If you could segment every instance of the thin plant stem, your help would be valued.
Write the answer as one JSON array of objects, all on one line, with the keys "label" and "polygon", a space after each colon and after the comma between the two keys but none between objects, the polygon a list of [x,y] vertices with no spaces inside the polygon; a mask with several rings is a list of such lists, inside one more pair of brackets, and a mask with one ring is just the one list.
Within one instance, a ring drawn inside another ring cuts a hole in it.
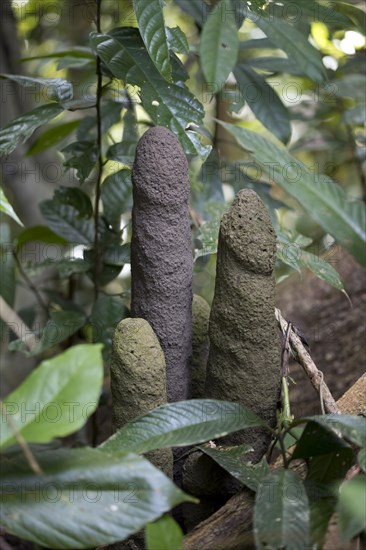
[{"label": "thin plant stem", "polygon": [[[102,80],[101,61],[99,56],[97,56],[96,69],[97,78],[96,109],[97,133],[97,147],[98,151],[97,166],[97,175],[95,195],[94,220],[95,235],[94,238],[94,291],[95,299],[97,299],[99,294],[99,285],[101,270],[101,258],[99,238],[99,207],[101,195],[101,187],[103,171],[102,144],[102,124],[101,107],[102,85]],[[102,0],[97,0],[97,7],[96,22],[97,32],[101,33],[101,4]]]},{"label": "thin plant stem", "polygon": [[13,252],[13,256],[16,264],[18,268],[20,274],[25,282],[27,286],[34,294],[40,306],[47,314],[48,316],[48,307],[47,305],[43,299],[37,288],[25,271],[17,254],[14,250]]},{"label": "thin plant stem", "polygon": [[10,428],[11,432],[13,433],[14,437],[21,448],[30,467],[36,475],[40,475],[43,473],[41,468],[33,454],[28,444],[22,435],[17,428],[13,421],[11,417],[7,414],[5,406],[2,400],[0,400],[0,405],[2,413],[5,417],[5,419]]}]

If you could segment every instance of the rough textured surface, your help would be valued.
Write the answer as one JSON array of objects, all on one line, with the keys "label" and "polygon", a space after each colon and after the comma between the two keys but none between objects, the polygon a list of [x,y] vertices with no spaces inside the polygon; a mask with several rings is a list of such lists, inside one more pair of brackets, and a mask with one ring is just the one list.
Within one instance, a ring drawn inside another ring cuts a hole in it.
[{"label": "rough textured surface", "polygon": [[165,355],[167,371],[167,386],[168,402],[189,398],[190,376],[190,365],[192,349],[192,280],[193,262],[191,246],[191,236],[188,207],[189,192],[188,165],[186,158],[177,139],[171,131],[162,127],[153,127],[145,133],[138,144],[132,175],[134,204],[132,214],[131,269],[132,279],[132,316],[145,318],[151,325],[158,337]]},{"label": "rough textured surface", "polygon": [[192,398],[203,398],[206,374],[206,370],[209,350],[209,340],[208,331],[209,327],[210,307],[208,303],[201,297],[195,294],[193,297],[192,310],[193,333],[192,342],[193,355],[192,358],[192,388],[191,392]]},{"label": "rough textured surface", "polygon": [[[267,210],[255,192],[251,190],[242,190],[237,195],[230,209],[223,217],[220,228],[215,293],[211,311],[209,334],[210,334],[210,349],[207,370],[205,393],[206,397],[239,402],[267,420],[273,427],[276,422],[276,409],[280,385],[280,354],[279,335],[274,314],[275,302],[275,281],[273,273],[276,247],[275,234]],[[252,444],[255,449],[254,459],[259,459],[266,450],[268,443],[267,435],[260,430],[255,429],[236,433],[226,438],[226,442],[233,444],[246,443]]]},{"label": "rough textured surface", "polygon": [[[121,321],[117,326],[113,340],[111,363],[111,390],[113,402],[113,426],[116,430],[135,418],[167,402],[166,389],[166,372],[164,355],[157,338],[148,322],[143,319],[135,318],[128,318]],[[156,466],[172,477],[172,468],[173,464],[172,453],[169,448],[147,453],[146,457]]]}]

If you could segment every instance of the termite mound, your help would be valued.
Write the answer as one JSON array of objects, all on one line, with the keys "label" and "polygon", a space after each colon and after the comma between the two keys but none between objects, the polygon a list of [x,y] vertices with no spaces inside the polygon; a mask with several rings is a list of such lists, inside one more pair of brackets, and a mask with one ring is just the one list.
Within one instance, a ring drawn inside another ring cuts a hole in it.
[{"label": "termite mound", "polygon": [[[215,291],[211,312],[209,329],[210,347],[207,369],[205,392],[206,397],[239,402],[269,422],[272,427],[276,425],[276,410],[280,387],[280,341],[275,316],[275,286],[274,269],[276,254],[276,236],[267,209],[254,191],[246,189],[239,192],[230,208],[222,218],[219,237]],[[229,435],[225,443],[234,444],[247,443],[253,445],[255,453],[250,455],[250,460],[258,460],[266,450],[269,442],[268,432],[260,429],[252,429]]]},{"label": "termite mound", "polygon": [[139,317],[147,320],[158,337],[165,356],[167,375],[167,393],[169,402],[187,399],[189,395],[190,379],[190,366],[192,351],[192,283],[193,263],[188,203],[190,190],[187,160],[177,138],[171,131],[163,127],[155,127],[150,129],[143,135],[138,144],[132,172],[133,194],[131,256],[131,311],[133,317]]}]

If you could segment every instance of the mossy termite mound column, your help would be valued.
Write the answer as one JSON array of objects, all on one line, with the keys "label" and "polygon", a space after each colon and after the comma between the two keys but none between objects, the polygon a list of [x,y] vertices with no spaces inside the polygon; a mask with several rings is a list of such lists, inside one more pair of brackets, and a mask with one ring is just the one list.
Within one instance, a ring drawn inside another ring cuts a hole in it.
[{"label": "mossy termite mound column", "polygon": [[[116,430],[135,418],[167,403],[166,384],[166,371],[164,355],[157,338],[148,322],[139,318],[128,318],[123,320],[118,324],[114,334],[111,359],[111,390],[113,402],[113,428]],[[152,463],[172,477],[173,458],[171,449],[162,449],[146,454]]]},{"label": "mossy termite mound column", "polygon": [[192,350],[192,281],[193,263],[188,203],[190,189],[188,175],[188,163],[178,140],[170,130],[162,127],[155,127],[148,130],[139,141],[132,173],[133,191],[132,232],[131,253],[132,297],[131,306],[132,316],[147,319],[158,337],[165,355],[167,374],[167,393],[169,402],[183,400],[189,397],[190,377],[190,365]]},{"label": "mossy termite mound column", "polygon": [[[210,338],[210,347],[205,388],[206,397],[239,402],[266,420],[274,427],[276,421],[276,409],[280,386],[280,350],[279,335],[275,318],[275,287],[274,268],[276,253],[276,238],[267,209],[253,190],[242,190],[238,194],[229,210],[222,218],[219,237],[215,293],[211,311],[209,332]],[[253,460],[257,460],[266,450],[268,443],[267,432],[256,429],[235,433],[225,439],[230,444],[248,443],[254,446],[255,455],[248,455]]]}]

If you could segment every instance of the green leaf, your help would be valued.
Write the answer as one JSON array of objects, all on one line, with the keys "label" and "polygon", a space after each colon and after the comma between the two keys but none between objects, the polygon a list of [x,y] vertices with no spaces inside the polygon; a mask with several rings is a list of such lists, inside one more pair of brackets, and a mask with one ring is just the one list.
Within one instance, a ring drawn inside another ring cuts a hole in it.
[{"label": "green leaf", "polygon": [[90,264],[84,260],[80,258],[66,258],[56,259],[49,258],[41,262],[31,264],[27,264],[25,267],[27,274],[31,275],[35,275],[47,268],[51,267],[55,269],[59,272],[60,278],[69,278],[71,275],[76,274],[85,273],[90,270]]},{"label": "green leaf", "polygon": [[155,67],[148,55],[137,29],[131,28],[121,28],[112,30],[107,36],[91,32],[91,42],[96,51],[108,68],[115,76],[123,81],[140,87],[140,94],[142,106],[155,124],[170,128],[177,136],[187,154],[206,156],[209,148],[202,145],[197,135],[193,132],[189,132],[185,130],[189,123],[193,123],[199,126],[203,123],[204,110],[200,102],[191,94],[186,86],[180,81],[168,84]]},{"label": "green leaf", "polygon": [[33,226],[25,229],[17,236],[16,241],[16,250],[19,251],[23,246],[29,242],[35,241],[39,242],[57,244],[63,245],[67,244],[67,241],[51,230],[49,227],[45,226],[37,225],[39,226]]},{"label": "green leaf", "polygon": [[180,527],[173,518],[167,515],[165,515],[154,523],[149,523],[146,527],[146,550],[183,550],[183,533]]},{"label": "green leaf", "polygon": [[80,120],[74,120],[66,123],[57,125],[50,128],[41,134],[34,142],[30,147],[27,152],[26,156],[34,155],[40,153],[58,143],[61,141],[77,128],[80,123]]},{"label": "green leaf", "polygon": [[314,422],[308,422],[298,442],[297,442],[295,450],[292,455],[291,459],[294,460],[301,458],[307,458],[330,453],[335,453],[344,448],[350,448],[345,441],[338,437],[335,432],[329,430]]},{"label": "green leaf", "polygon": [[93,332],[93,342],[100,342],[104,344],[103,355],[106,360],[109,359],[111,350],[113,334],[119,321],[127,316],[127,310],[121,298],[114,296],[101,296],[94,302],[91,315],[91,321]]},{"label": "green leaf", "polygon": [[160,448],[191,445],[203,442],[223,436],[229,433],[251,427],[259,426],[268,427],[266,422],[244,407],[236,403],[206,399],[198,400],[184,401],[168,404],[157,408],[145,415],[139,417],[122,428],[104,443],[100,448],[106,451],[123,450],[129,450],[139,453],[143,453]]},{"label": "green leaf", "polygon": [[133,454],[107,454],[91,448],[81,449],[62,449],[54,451],[43,451],[35,456],[43,472],[42,476],[34,474],[24,460],[18,463],[9,460],[2,469],[2,493],[1,524],[10,532],[23,539],[30,540],[43,547],[69,549],[95,548],[123,540],[142,529],[148,522],[152,522],[178,504],[194,500],[176,487],[173,482],[144,458]]},{"label": "green leaf", "polygon": [[170,62],[169,52],[163,12],[163,6],[161,0],[133,0],[134,9],[138,23],[140,33],[150,57],[160,73],[167,81],[171,81],[172,75],[172,70]]},{"label": "green leaf", "polygon": [[24,57],[19,61],[24,62],[31,61],[41,59],[48,59],[55,58],[57,59],[65,57],[74,57],[78,59],[82,59],[95,60],[95,57],[89,48],[80,47],[70,50],[66,50],[49,54],[40,55],[38,56]]},{"label": "green leaf", "polygon": [[121,215],[132,207],[132,193],[131,170],[127,169],[123,169],[107,177],[102,184],[101,193],[101,198],[103,206],[103,212],[104,216],[114,229],[120,231],[120,221]]},{"label": "green leaf", "polygon": [[55,191],[53,199],[44,201],[40,203],[40,209],[42,214],[47,221],[54,232],[60,235],[70,243],[83,244],[91,244],[94,239],[94,223],[91,217],[92,211],[92,206],[89,198],[84,192],[77,188],[67,188],[61,187]]},{"label": "green leaf", "polygon": [[266,81],[264,78],[249,67],[240,64],[234,69],[234,74],[238,84],[240,93],[247,102],[249,106],[259,121],[279,139],[286,144],[290,140],[291,134],[290,117],[287,109],[271,86]]},{"label": "green leaf", "polygon": [[20,225],[23,226],[23,224],[15,212],[4,193],[2,188],[0,188],[0,212],[2,212],[6,214],[10,217]]},{"label": "green leaf", "polygon": [[[106,101],[104,100],[101,106],[101,125],[102,133],[107,133],[111,127],[120,122],[121,116],[121,111],[124,106],[123,102],[117,101]],[[82,119],[77,130],[77,140],[84,141],[97,141],[97,120],[95,116],[87,116]]]},{"label": "green leaf", "polygon": [[202,31],[200,47],[201,65],[207,83],[212,84],[217,86],[217,93],[226,81],[229,75],[236,63],[239,45],[237,27],[230,0],[221,0],[215,7],[209,15]]},{"label": "green leaf", "polygon": [[91,200],[87,194],[78,187],[67,187],[61,186],[54,192],[54,199],[62,203],[63,204],[72,206],[77,209],[79,218],[84,217],[88,217],[88,218],[93,216],[93,208]]},{"label": "green leaf", "polygon": [[311,79],[316,82],[325,83],[327,79],[326,71],[319,51],[318,51],[311,45],[306,36],[289,24],[276,17],[272,16],[268,19],[245,8],[246,17],[256,24],[266,35],[275,46],[284,50],[290,59]]},{"label": "green leaf", "polygon": [[68,339],[80,329],[84,326],[86,319],[83,313],[67,310],[69,311],[58,311],[50,312],[50,319],[42,331],[41,340],[31,349],[31,354],[35,355],[55,346]]},{"label": "green leaf", "polygon": [[2,428],[0,438],[0,445],[3,449],[16,442],[11,427],[7,422],[7,417],[11,417],[11,423],[27,441],[45,443],[57,437],[65,436],[81,428],[97,406],[103,379],[103,365],[101,355],[101,344],[96,345],[78,345],[49,360],[43,361],[37,369],[32,372],[18,388],[3,400],[3,413],[1,417]]},{"label": "green leaf", "polygon": [[[318,548],[322,548],[327,531],[329,521],[336,508],[338,487],[351,466],[353,462],[353,452],[352,448],[344,446],[335,451],[324,454],[318,454],[308,459],[308,471],[305,483],[310,504],[310,530],[312,543]],[[326,445],[333,446],[329,441],[329,436],[326,436]]]},{"label": "green leaf", "polygon": [[279,146],[260,135],[244,128],[219,121],[222,126],[237,139],[238,143],[244,148],[251,151],[256,160],[268,175],[272,179],[290,195],[296,199],[309,214],[316,221],[342,245],[352,253],[362,266],[366,266],[365,244],[366,240],[366,209],[363,202],[349,199],[341,187],[326,176],[319,177],[293,156],[283,147]]},{"label": "green leaf", "polygon": [[323,260],[319,257],[306,251],[302,250],[300,260],[301,258],[301,265],[307,268],[315,274],[319,279],[323,280],[333,287],[339,290],[344,291],[344,286],[339,274],[329,263]]},{"label": "green leaf", "polygon": [[[244,461],[243,455],[246,454],[252,450],[248,445],[240,445],[240,446],[228,448],[214,448],[206,446],[199,446],[198,448],[218,463],[219,465],[251,490],[256,491],[259,485],[270,472],[268,464],[264,456],[260,463],[254,464]],[[246,458],[250,460],[250,455]]]},{"label": "green leaf", "polygon": [[258,489],[256,495],[254,513],[254,531],[257,549],[271,548],[288,548],[292,550],[302,550],[308,547],[309,537],[309,522],[310,518],[308,498],[302,480],[295,472],[288,470],[280,470],[265,477]]},{"label": "green leaf", "polygon": [[136,147],[139,139],[139,137],[136,126],[136,118],[134,112],[128,110],[123,119],[123,134],[122,141],[119,143],[113,144],[108,150],[106,155],[108,159],[117,161],[128,166],[132,166],[134,160]]},{"label": "green leaf", "polygon": [[342,542],[350,540],[355,536],[361,533],[366,527],[366,476],[361,474],[345,482],[341,485],[338,507],[340,532]]},{"label": "green leaf", "polygon": [[63,111],[63,107],[56,103],[49,104],[40,106],[27,113],[15,119],[3,127],[0,131],[0,156],[8,155],[20,144],[25,142],[39,126],[47,123],[58,115]]},{"label": "green leaf", "polygon": [[98,152],[96,143],[93,141],[77,141],[70,144],[61,151],[65,156],[66,160],[64,164],[65,168],[72,168],[76,169],[76,174],[81,183],[84,183],[90,174],[96,164]]},{"label": "green leaf", "polygon": [[43,97],[42,99],[47,100],[66,101],[72,99],[73,95],[73,87],[71,83],[64,79],[60,78],[46,78],[32,77],[20,75],[0,74],[0,78],[8,79],[23,87],[32,87],[35,93],[39,92],[40,87],[41,88]]},{"label": "green leaf", "polygon": [[189,54],[189,46],[187,38],[185,34],[179,26],[171,28],[167,26],[166,30],[169,48],[178,53]]},{"label": "green leaf", "polygon": [[307,246],[311,244],[311,240],[300,242],[299,239],[304,239],[304,236],[297,234],[296,238],[288,235],[276,228],[278,242],[277,247],[277,258],[299,272],[303,268],[308,268],[319,278],[340,291],[345,292],[343,283],[338,272],[327,262],[319,256],[303,250],[302,246]]},{"label": "green leaf", "polygon": [[291,61],[286,57],[256,57],[249,59],[245,59],[245,63],[258,69],[266,71],[272,73],[286,73],[298,76],[303,76],[303,71],[292,61]]},{"label": "green leaf", "polygon": [[363,416],[340,415],[328,415],[309,417],[294,421],[294,426],[304,421],[313,421],[329,429],[337,430],[342,436],[350,441],[354,444],[360,447],[366,447],[366,420]]}]

